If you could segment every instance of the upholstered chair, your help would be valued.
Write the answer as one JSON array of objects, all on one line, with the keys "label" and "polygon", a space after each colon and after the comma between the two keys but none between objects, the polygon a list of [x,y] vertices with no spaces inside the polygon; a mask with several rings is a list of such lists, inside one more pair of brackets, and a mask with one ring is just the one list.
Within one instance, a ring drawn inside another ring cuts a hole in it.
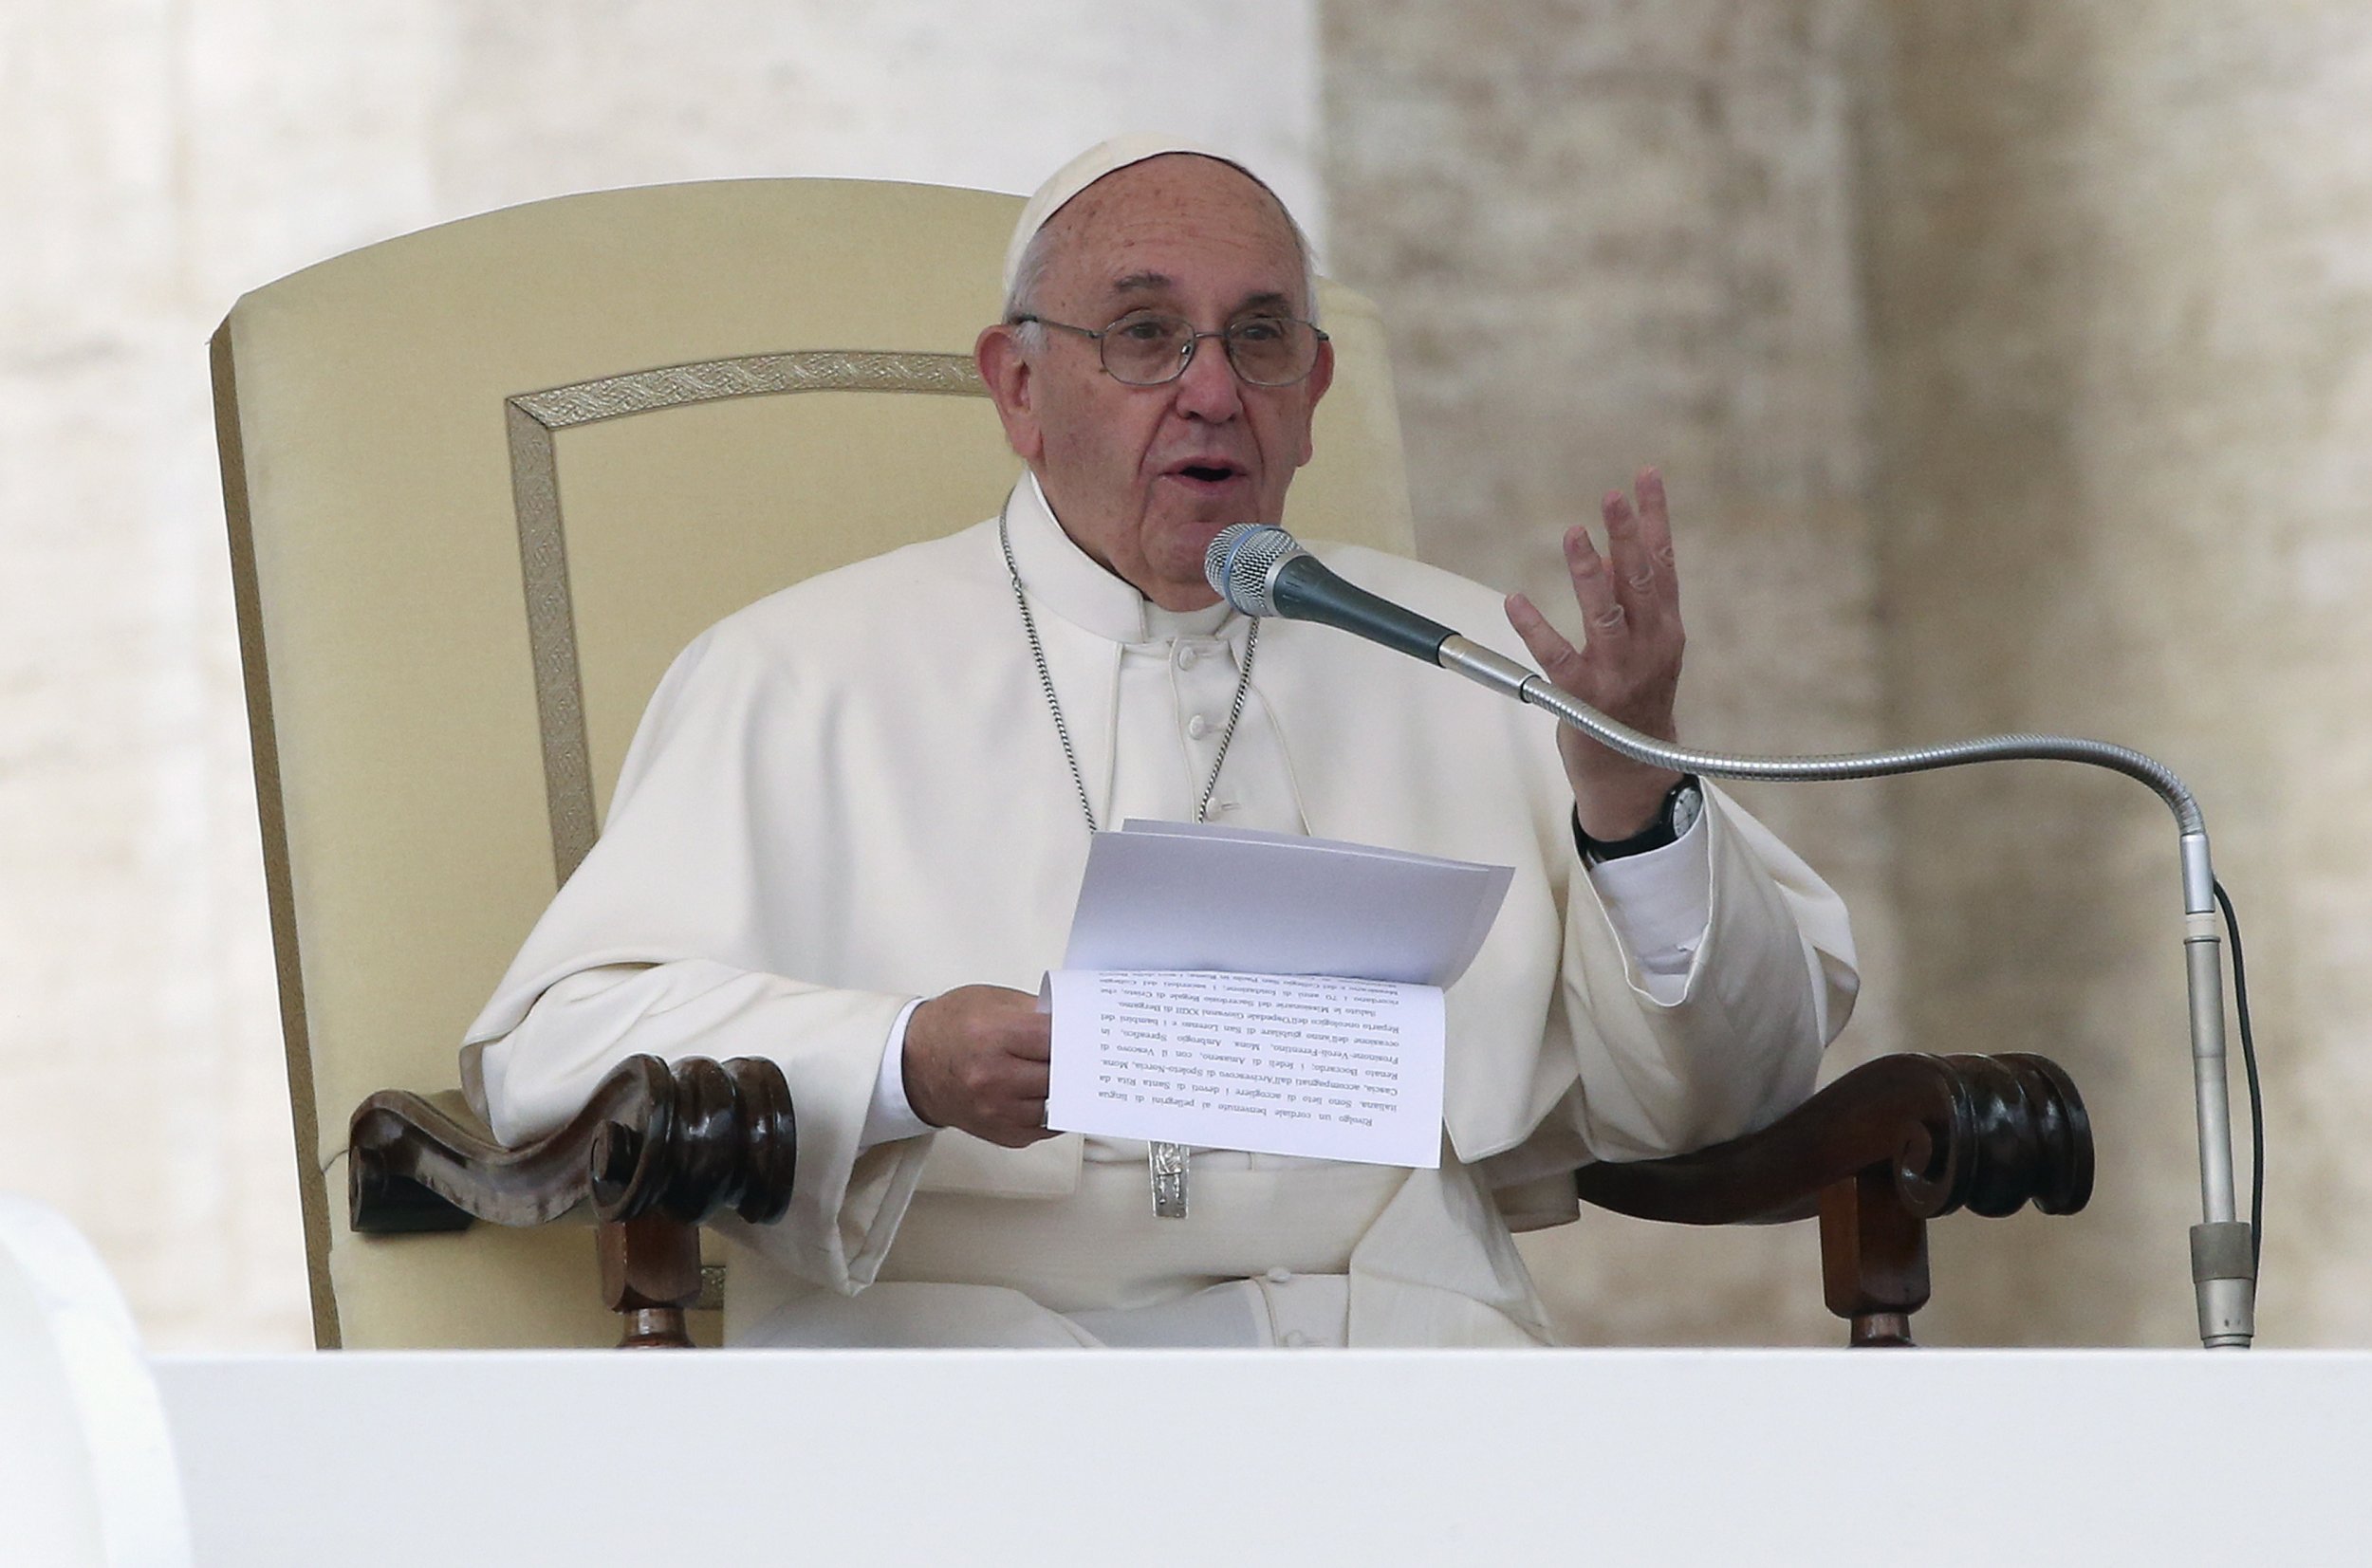
[{"label": "upholstered chair", "polygon": [[[713,1337],[716,1259],[701,1266],[695,1227],[720,1206],[760,1218],[786,1197],[797,1116],[765,1065],[628,1063],[570,1130],[517,1155],[495,1152],[456,1094],[456,1044],[547,901],[593,841],[638,715],[673,655],[712,620],[806,576],[991,515],[1019,470],[970,360],[974,335],[998,310],[994,278],[1019,198],[911,184],[752,179],[623,190],[543,200],[387,241],[316,266],[243,296],[213,340],[216,407],[318,1341],[361,1347],[586,1345],[653,1343]],[[1593,1201],[1703,1224],[1806,1213],[1827,1189],[1831,1302],[1880,1342],[1927,1292],[1920,1217],[1977,1199],[1968,1067],[1897,1058],[1881,1116],[1866,1079],[1845,1123],[1790,1118],[1727,1168],[1714,1155],[1598,1172]],[[1340,367],[1287,523],[1302,535],[1414,548],[1383,330],[1368,302],[1326,283],[1321,309]],[[1991,1205],[2080,1206],[2090,1165],[2080,1106],[2053,1072],[1986,1068],[2038,1152],[1984,1192]],[[1566,1186],[1527,1214],[1570,1218],[1576,1193]]]}]

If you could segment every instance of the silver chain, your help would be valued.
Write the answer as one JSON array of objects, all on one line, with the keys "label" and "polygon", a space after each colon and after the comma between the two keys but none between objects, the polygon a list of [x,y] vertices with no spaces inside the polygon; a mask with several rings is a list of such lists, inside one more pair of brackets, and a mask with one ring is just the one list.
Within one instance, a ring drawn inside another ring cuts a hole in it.
[{"label": "silver chain", "polygon": [[1212,768],[1197,802],[1195,821],[1207,821],[1209,809],[1223,764],[1246,705],[1260,623],[1258,618],[1251,618],[1247,628],[1243,667],[1233,692],[1229,717],[1221,734]]},{"label": "silver chain", "polygon": [[[1100,829],[1079,759],[1051,677],[1050,669],[1019,574],[1010,537],[1009,501],[998,516],[1000,542],[1010,583],[1043,692],[1071,774],[1084,819],[1090,834]],[[1246,706],[1257,643],[1259,622],[1256,618],[1248,624],[1243,662],[1228,716],[1209,775],[1196,804],[1195,821],[1205,822],[1219,776]]]},{"label": "silver chain", "polygon": [[[1009,577],[1042,689],[1074,782],[1084,820],[1091,835],[1098,831],[1098,824],[1078,756],[1058,698],[1049,667],[1019,574],[1010,537],[1010,496],[998,518],[1000,542]],[[1148,1166],[1154,1212],[1158,1219],[1187,1218],[1190,1151],[1183,1145],[1157,1140],[1148,1143]],[[1228,719],[1217,747],[1212,768],[1196,805],[1195,821],[1206,821],[1218,777],[1246,705],[1257,643],[1259,621],[1255,618],[1248,624],[1244,655]]]}]

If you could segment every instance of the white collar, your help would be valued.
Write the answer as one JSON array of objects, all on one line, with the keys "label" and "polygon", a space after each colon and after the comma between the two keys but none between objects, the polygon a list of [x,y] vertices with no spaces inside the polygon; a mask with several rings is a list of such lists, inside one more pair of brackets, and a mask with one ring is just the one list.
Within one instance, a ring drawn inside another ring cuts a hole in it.
[{"label": "white collar", "polygon": [[1195,611],[1171,612],[1150,602],[1134,586],[1106,569],[1080,549],[1053,515],[1034,474],[1026,470],[1008,501],[1006,515],[1015,565],[1030,600],[1100,637],[1123,644],[1165,643],[1179,637],[1209,637],[1232,636],[1240,619],[1224,600]]}]

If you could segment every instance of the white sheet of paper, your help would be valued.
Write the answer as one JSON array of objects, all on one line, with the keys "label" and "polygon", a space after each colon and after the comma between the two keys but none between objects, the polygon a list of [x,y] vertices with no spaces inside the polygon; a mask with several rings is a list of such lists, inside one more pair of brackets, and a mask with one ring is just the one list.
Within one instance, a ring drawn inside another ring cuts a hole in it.
[{"label": "white sheet of paper", "polygon": [[1063,968],[1069,969],[1161,969],[1358,977],[1447,987],[1477,954],[1512,880],[1510,869],[1295,836],[1132,820],[1117,832],[1098,833],[1091,846]]},{"label": "white sheet of paper", "polygon": [[1432,1169],[1438,1165],[1445,1032],[1444,998],[1437,987],[1369,980],[1198,971],[1060,971],[1047,978],[1054,1024],[1047,1125],[1061,1131],[1264,1153]]}]

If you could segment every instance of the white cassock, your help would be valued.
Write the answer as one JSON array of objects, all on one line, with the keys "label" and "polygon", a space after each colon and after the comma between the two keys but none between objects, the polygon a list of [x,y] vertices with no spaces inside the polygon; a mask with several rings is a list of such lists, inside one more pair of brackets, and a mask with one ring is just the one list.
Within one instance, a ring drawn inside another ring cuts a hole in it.
[{"label": "white cassock", "polygon": [[[1194,1154],[1188,1219],[1154,1216],[1141,1144],[1063,1135],[1013,1152],[947,1130],[866,1145],[888,1045],[912,1000],[976,982],[1032,990],[1063,953],[1089,833],[1022,627],[992,522],[801,582],[725,619],[690,645],[659,685],[628,754],[601,839],[548,909],[467,1038],[463,1080],[499,1135],[514,1143],[559,1126],[625,1055],[769,1057],[783,1066],[797,1106],[800,1149],[790,1213],[776,1226],[730,1227],[729,1340],[812,1344],[1347,1343],[1357,1345],[1529,1345],[1552,1337],[1510,1230],[1575,1213],[1567,1171],[1582,1162],[1682,1153],[1764,1125],[1804,1098],[1858,986],[1844,905],[1797,857],[1717,790],[1677,854],[1703,855],[1709,912],[1661,987],[1631,958],[1578,854],[1550,719],[1408,658],[1320,625],[1264,620],[1248,699],[1217,784],[1211,820],[1514,867],[1504,908],[1474,963],[1450,992],[1442,1166],[1421,1171],[1207,1150]],[[1226,608],[1167,614],[1075,548],[1026,476],[1009,505],[1012,547],[1098,821],[1192,818],[1236,688],[1249,623]],[[1519,657],[1495,593],[1415,562],[1358,547],[1315,546],[1343,576]]]}]

